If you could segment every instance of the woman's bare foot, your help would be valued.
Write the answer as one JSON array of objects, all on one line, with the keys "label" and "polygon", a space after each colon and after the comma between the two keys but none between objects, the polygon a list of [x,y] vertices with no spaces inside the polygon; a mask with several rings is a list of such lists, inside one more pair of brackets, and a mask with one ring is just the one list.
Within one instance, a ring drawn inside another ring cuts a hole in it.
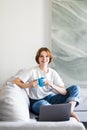
[{"label": "woman's bare foot", "polygon": [[73,112],[71,112],[71,116],[75,118],[79,123],[80,121],[80,120],[78,116]]}]

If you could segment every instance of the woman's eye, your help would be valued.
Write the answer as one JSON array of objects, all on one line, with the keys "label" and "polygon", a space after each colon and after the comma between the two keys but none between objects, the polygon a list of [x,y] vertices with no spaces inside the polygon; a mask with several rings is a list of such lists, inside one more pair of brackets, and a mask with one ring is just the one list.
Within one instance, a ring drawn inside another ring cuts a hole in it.
[{"label": "woman's eye", "polygon": [[40,56],[40,58],[48,58],[50,56]]},{"label": "woman's eye", "polygon": [[44,56],[39,56],[42,57]]}]

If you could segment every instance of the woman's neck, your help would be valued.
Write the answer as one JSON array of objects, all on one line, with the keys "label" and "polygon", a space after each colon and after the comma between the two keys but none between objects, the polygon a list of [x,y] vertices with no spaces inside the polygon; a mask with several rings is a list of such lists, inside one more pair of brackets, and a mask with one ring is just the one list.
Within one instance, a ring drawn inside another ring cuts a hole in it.
[{"label": "woman's neck", "polygon": [[39,68],[46,73],[48,73],[49,69],[48,70],[48,66],[40,66],[39,64]]}]

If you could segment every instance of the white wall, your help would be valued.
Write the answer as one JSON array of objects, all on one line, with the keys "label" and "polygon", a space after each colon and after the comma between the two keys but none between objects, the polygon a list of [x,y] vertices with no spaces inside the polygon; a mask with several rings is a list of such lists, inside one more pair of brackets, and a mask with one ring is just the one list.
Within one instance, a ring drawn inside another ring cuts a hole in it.
[{"label": "white wall", "polygon": [[0,0],[0,84],[2,84],[8,78],[16,73],[19,69],[27,67],[31,67],[35,65],[36,64],[34,59],[36,52],[39,47],[45,46],[50,47],[50,0]]}]

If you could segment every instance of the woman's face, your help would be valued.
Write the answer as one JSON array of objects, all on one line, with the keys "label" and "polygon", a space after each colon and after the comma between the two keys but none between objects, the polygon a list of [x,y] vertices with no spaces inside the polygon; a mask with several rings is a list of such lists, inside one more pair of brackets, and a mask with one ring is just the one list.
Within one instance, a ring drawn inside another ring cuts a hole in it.
[{"label": "woman's face", "polygon": [[40,54],[39,59],[39,64],[42,65],[47,65],[49,62],[50,58],[47,52],[46,51],[42,51]]}]

